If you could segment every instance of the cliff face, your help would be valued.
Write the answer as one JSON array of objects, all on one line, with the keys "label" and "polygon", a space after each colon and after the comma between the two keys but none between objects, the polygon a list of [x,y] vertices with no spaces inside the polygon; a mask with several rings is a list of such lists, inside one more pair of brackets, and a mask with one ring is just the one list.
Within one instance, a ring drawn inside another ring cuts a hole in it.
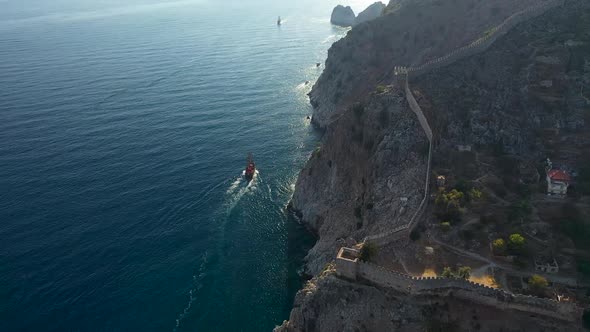
[{"label": "cliff face", "polygon": [[[342,245],[350,246],[368,236],[387,230],[405,222],[418,205],[423,193],[427,140],[415,116],[409,109],[400,85],[391,74],[392,66],[419,64],[446,53],[484,35],[486,31],[507,17],[537,1],[493,1],[458,0],[454,2],[428,1],[408,3],[387,7],[388,14],[354,28],[330,49],[325,71],[309,94],[314,110],[313,122],[326,130],[321,145],[313,154],[299,176],[292,204],[305,223],[318,234],[319,240],[307,257],[307,271],[313,275],[318,275]],[[410,80],[412,88],[435,133],[436,147],[433,163],[451,168],[463,166],[453,164],[447,154],[459,144],[469,144],[482,149],[495,148],[533,160],[549,157],[577,164],[590,150],[588,120],[590,75],[590,2],[571,0],[542,16],[517,26],[486,51]],[[298,293],[290,320],[280,328],[287,331],[312,330],[347,330],[350,325],[361,330],[403,330],[406,325],[386,322],[393,313],[378,306],[393,307],[401,299],[371,287],[352,284],[330,276],[314,279],[314,291]],[[405,307],[401,321],[412,322],[426,309],[418,305]],[[525,326],[536,326],[521,315],[498,312],[496,317],[521,320]],[[576,330],[546,322],[541,329]],[[348,308],[363,305],[378,305],[370,311]],[[469,330],[475,327],[461,324],[455,330]],[[490,331],[501,328],[489,321]],[[444,324],[454,321],[449,313]]]},{"label": "cliff face", "polygon": [[381,2],[375,2],[360,13],[358,15],[355,19],[354,24],[355,25],[357,25],[377,18],[382,15],[383,12],[386,6]]},{"label": "cliff face", "polygon": [[[313,122],[326,130],[319,153],[313,155],[299,177],[291,206],[300,212],[303,219],[321,238],[308,256],[308,271],[313,274],[334,257],[339,245],[349,238],[359,241],[365,236],[375,234],[407,222],[410,215],[418,205],[423,194],[423,175],[426,170],[426,140],[413,113],[409,110],[401,87],[392,74],[393,67],[431,58],[450,51],[455,47],[467,44],[488,29],[514,13],[525,8],[527,1],[514,4],[507,0],[500,0],[491,7],[487,2],[459,0],[452,6],[445,3],[411,2],[381,17],[353,28],[348,35],[330,48],[325,70],[310,92],[310,101],[314,107]],[[463,20],[469,29],[459,27]],[[482,18],[474,21],[473,16]]]},{"label": "cliff face", "polygon": [[368,92],[374,90],[377,83],[390,81],[394,65],[408,66],[421,59],[426,60],[438,57],[464,45],[482,35],[485,31],[498,24],[512,14],[526,8],[539,0],[524,0],[516,2],[511,0],[483,1],[466,0],[446,1],[424,0],[420,1],[407,1],[400,5],[388,7],[385,15],[352,29],[347,36],[334,44],[329,51],[325,70],[310,92],[310,100],[315,109],[312,122],[321,127],[325,127],[342,112],[355,102],[365,98]]},{"label": "cliff face", "polygon": [[350,107],[325,133],[322,144],[314,153],[299,176],[291,206],[297,210],[308,226],[317,232],[320,238],[309,254],[307,267],[310,274],[316,274],[326,263],[334,258],[340,245],[362,240],[364,236],[384,231],[397,222],[403,223],[406,217],[419,205],[422,198],[427,156],[427,140],[415,116],[407,107],[403,94],[392,86],[379,93],[372,93],[365,102]]},{"label": "cliff face", "polygon": [[[343,240],[350,238],[360,241],[364,236],[375,234],[403,223],[419,201],[422,193],[426,159],[426,140],[413,113],[409,110],[401,88],[396,80],[390,76],[382,81],[392,85],[376,87],[368,75],[375,55],[370,52],[361,58],[359,44],[375,49],[377,44],[367,44],[363,38],[370,40],[378,33],[368,33],[388,26],[387,20],[394,20],[398,17],[391,14],[352,29],[350,34],[331,48],[325,71],[311,92],[315,120],[325,123],[326,130],[319,152],[313,155],[299,177],[292,203],[294,209],[300,211],[302,218],[319,236],[319,240],[308,256],[308,271],[315,273],[332,258]],[[438,142],[434,162],[444,162],[446,153],[458,144],[472,144],[485,147],[500,146],[505,152],[525,154],[533,160],[545,157],[550,143],[560,140],[582,149],[589,140],[583,135],[588,99],[579,91],[588,81],[588,35],[584,21],[574,22],[571,18],[580,2],[575,1],[564,8],[554,9],[546,15],[520,25],[493,45],[488,51],[411,80],[412,88],[432,127]],[[329,100],[332,93],[352,99],[340,108],[329,111],[325,104],[316,100]],[[560,131],[560,136],[539,136],[539,130]],[[338,60],[346,58],[355,53],[360,61],[352,64]],[[552,158],[575,159],[575,156],[550,154]],[[571,153],[571,149],[561,149],[561,154]],[[400,53],[397,47],[392,53]],[[402,198],[408,198],[407,206]]]},{"label": "cliff face", "polygon": [[[422,98],[421,103],[437,133],[440,151],[458,144],[468,144],[476,146],[500,146],[504,152],[533,160],[539,160],[549,156],[554,160],[569,161],[574,165],[590,143],[585,134],[588,128],[587,118],[588,100],[581,91],[590,81],[589,61],[590,57],[590,19],[571,19],[580,15],[587,6],[578,7],[572,3],[563,8],[554,9],[542,17],[523,23],[493,45],[489,50],[414,79],[411,85]],[[566,149],[551,146],[550,140],[558,140]],[[543,136],[542,132],[553,134]]]},{"label": "cliff face", "polygon": [[477,331],[487,332],[508,330],[513,331],[526,331],[532,328],[536,331],[583,331],[579,324],[523,314],[515,310],[501,310],[488,306],[476,305],[470,301],[460,300],[453,295],[453,289],[441,294],[434,293],[418,296],[411,296],[366,284],[353,283],[336,277],[329,269],[310,281],[303,290],[298,293],[289,320],[276,328],[274,332],[329,331]]}]

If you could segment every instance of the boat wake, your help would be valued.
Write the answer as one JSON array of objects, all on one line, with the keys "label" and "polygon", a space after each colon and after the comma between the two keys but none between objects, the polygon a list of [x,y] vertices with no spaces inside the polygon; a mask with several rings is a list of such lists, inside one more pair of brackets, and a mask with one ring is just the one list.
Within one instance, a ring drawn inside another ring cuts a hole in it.
[{"label": "boat wake", "polygon": [[201,257],[201,263],[198,270],[192,277],[192,284],[189,291],[189,298],[187,303],[183,310],[176,319],[175,326],[173,329],[174,332],[178,331],[179,327],[183,320],[190,311],[192,306],[196,299],[196,294],[202,289],[203,285],[203,280],[206,275],[206,270],[209,256],[206,251]]},{"label": "boat wake", "polygon": [[227,214],[229,215],[235,207],[239,202],[245,195],[250,194],[257,190],[258,184],[262,183],[262,179],[258,170],[255,170],[254,178],[250,181],[245,180],[245,172],[243,171],[241,176],[239,177],[231,184],[226,193],[228,195],[227,204]]}]

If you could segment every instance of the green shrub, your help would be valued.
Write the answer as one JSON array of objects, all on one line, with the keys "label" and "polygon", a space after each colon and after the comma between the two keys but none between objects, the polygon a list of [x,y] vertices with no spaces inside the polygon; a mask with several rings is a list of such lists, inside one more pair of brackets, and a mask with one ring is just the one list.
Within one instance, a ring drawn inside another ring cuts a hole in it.
[{"label": "green shrub", "polygon": [[439,220],[443,220],[448,221],[453,223],[457,222],[461,220],[461,215],[462,211],[461,207],[464,199],[464,193],[454,189],[448,192],[441,188],[438,193],[435,200],[436,208],[436,214]]},{"label": "green shrub", "polygon": [[583,322],[586,329],[590,329],[590,309],[586,309],[583,314]]},{"label": "green shrub", "polygon": [[517,203],[514,203],[509,207],[508,218],[511,222],[520,220],[529,217],[532,212],[532,207],[530,206],[530,202],[527,200],[522,200]]},{"label": "green shrub", "polygon": [[530,197],[532,193],[531,187],[528,185],[523,183],[519,183],[517,186],[517,192],[519,196],[525,199],[531,198]]},{"label": "green shrub", "polygon": [[471,268],[467,266],[461,266],[457,271],[457,277],[460,278],[464,279],[466,280],[470,278]]},{"label": "green shrub", "polygon": [[561,231],[566,235],[573,240],[577,248],[584,249],[590,249],[590,241],[586,240],[590,237],[590,224],[584,218],[578,207],[572,203],[565,203],[562,208],[563,221],[560,224]]},{"label": "green shrub", "polygon": [[518,253],[523,251],[525,244],[525,238],[521,235],[517,233],[516,233],[509,235],[508,247],[513,251]]},{"label": "green shrub", "polygon": [[539,275],[533,275],[529,278],[528,282],[529,288],[530,286],[531,291],[537,294],[544,294],[548,286],[548,282],[547,279]]},{"label": "green shrub", "polygon": [[506,252],[506,244],[504,240],[505,239],[499,238],[492,242],[492,245],[494,253],[498,255],[504,255]]},{"label": "green shrub", "polygon": [[513,262],[516,267],[521,270],[523,270],[527,267],[527,263],[526,260],[521,257],[516,257]]},{"label": "green shrub", "polygon": [[518,176],[519,172],[519,164],[520,164],[519,160],[515,158],[510,156],[505,155],[500,157],[497,160],[497,165],[502,175],[507,176]]},{"label": "green shrub", "polygon": [[590,193],[590,160],[588,160],[583,167],[580,168],[580,170],[579,175],[577,179],[579,191],[584,195],[589,195]]},{"label": "green shrub", "polygon": [[362,117],[362,116],[365,110],[365,108],[363,104],[357,103],[353,105],[353,111],[358,120],[359,119]]},{"label": "green shrub", "polygon": [[377,93],[380,94],[381,94],[387,91],[387,87],[383,85],[377,85],[376,90]]},{"label": "green shrub", "polygon": [[467,181],[463,179],[459,179],[456,184],[455,187],[456,190],[460,192],[467,192],[473,187]]},{"label": "green shrub", "polygon": [[359,218],[360,220],[362,217],[362,207],[359,206],[354,209],[354,213],[355,217]]},{"label": "green shrub", "polygon": [[416,241],[420,239],[421,235],[419,231],[417,229],[413,229],[410,234],[410,238],[412,241]]},{"label": "green shrub", "polygon": [[582,262],[578,262],[578,271],[585,277],[590,277],[590,262],[586,261],[580,261]]},{"label": "green shrub", "polygon": [[318,145],[314,150],[312,155],[315,157],[320,157],[321,155],[321,146]]},{"label": "green shrub", "polygon": [[363,261],[368,262],[372,260],[376,256],[378,251],[378,247],[374,243],[370,242],[365,242],[367,243],[364,243],[360,251],[360,260]]},{"label": "green shrub", "polygon": [[465,229],[460,232],[460,234],[461,238],[466,241],[472,240],[475,236],[475,234],[474,230],[470,229]]},{"label": "green shrub", "polygon": [[443,222],[440,224],[441,228],[444,232],[448,232],[451,228],[451,223],[447,221],[448,222]]},{"label": "green shrub", "polygon": [[469,190],[469,195],[468,195],[471,201],[476,201],[482,198],[483,194],[479,189],[475,188],[471,188],[470,192]]},{"label": "green shrub", "polygon": [[447,278],[454,278],[454,274],[451,268],[449,267],[444,267],[441,276]]},{"label": "green shrub", "polygon": [[464,279],[466,280],[470,278],[471,268],[468,266],[462,266],[457,269],[457,271],[453,271],[453,269],[449,267],[444,267],[441,276],[447,278],[453,278]]}]

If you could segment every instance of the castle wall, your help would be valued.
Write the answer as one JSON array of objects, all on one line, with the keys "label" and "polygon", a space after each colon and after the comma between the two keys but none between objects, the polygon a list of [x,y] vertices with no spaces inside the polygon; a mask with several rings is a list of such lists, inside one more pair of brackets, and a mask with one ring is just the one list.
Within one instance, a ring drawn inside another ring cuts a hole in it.
[{"label": "castle wall", "polygon": [[536,5],[530,7],[509,17],[499,25],[489,30],[487,35],[475,41],[470,44],[457,49],[446,55],[429,61],[417,67],[411,67],[404,70],[414,76],[418,76],[440,67],[446,66],[463,58],[468,57],[486,50],[499,38],[505,35],[515,26],[525,21],[541,15],[550,9],[563,4],[565,0],[539,0]]},{"label": "castle wall", "polygon": [[426,209],[428,201],[433,143],[433,132],[421,108],[415,98],[409,86],[409,75],[417,76],[425,73],[431,70],[445,66],[464,58],[486,50],[499,38],[505,35],[511,29],[518,24],[532,18],[542,15],[548,10],[563,4],[565,0],[539,0],[536,5],[530,7],[509,17],[499,25],[489,30],[487,35],[442,57],[431,60],[417,67],[407,67],[395,66],[394,71],[396,75],[405,75],[405,90],[406,98],[411,109],[416,115],[420,124],[426,135],[429,141],[429,151],[424,196],[420,205],[408,223],[394,229],[378,234],[366,237],[363,242],[372,242],[378,245],[385,245],[391,242],[407,238]]},{"label": "castle wall", "polygon": [[[581,319],[582,311],[575,303],[564,302],[511,293],[504,290],[490,287],[462,279],[435,277],[415,277],[389,270],[374,264],[358,261],[340,262],[340,256],[336,261],[338,275],[347,275],[356,270],[356,276],[348,279],[364,280],[379,286],[395,289],[396,291],[408,294],[446,296],[451,296],[483,305],[492,306],[504,310],[516,310],[529,313],[546,316],[561,320],[574,321]],[[356,265],[356,269],[351,268],[350,264]],[[343,271],[338,270],[343,267]]]}]

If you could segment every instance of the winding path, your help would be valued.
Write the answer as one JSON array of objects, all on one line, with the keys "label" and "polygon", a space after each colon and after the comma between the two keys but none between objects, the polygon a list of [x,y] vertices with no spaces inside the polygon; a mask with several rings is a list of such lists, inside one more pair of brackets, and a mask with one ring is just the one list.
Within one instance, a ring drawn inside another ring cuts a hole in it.
[{"label": "winding path", "polygon": [[548,10],[563,4],[565,0],[540,0],[537,4],[510,16],[499,25],[487,31],[485,35],[469,44],[455,50],[445,55],[427,62],[421,65],[408,67],[400,66],[394,66],[394,76],[403,76],[405,94],[410,108],[416,115],[421,126],[429,141],[429,148],[424,196],[420,205],[407,224],[398,227],[382,233],[365,237],[363,242],[373,242],[379,245],[385,245],[400,238],[407,237],[421,217],[427,206],[428,202],[433,144],[433,132],[420,106],[416,100],[409,86],[409,75],[417,76],[428,72],[428,71],[448,65],[466,57],[474,55],[487,49],[500,37],[506,34],[512,28],[518,24],[528,19],[536,17],[544,13]]}]

